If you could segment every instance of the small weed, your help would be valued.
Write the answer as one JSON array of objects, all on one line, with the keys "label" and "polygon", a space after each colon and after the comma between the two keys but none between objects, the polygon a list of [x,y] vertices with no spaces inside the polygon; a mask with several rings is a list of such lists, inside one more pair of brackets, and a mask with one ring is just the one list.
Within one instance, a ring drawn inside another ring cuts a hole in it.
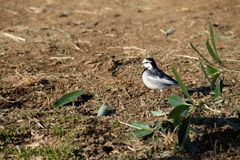
[{"label": "small weed", "polygon": [[80,138],[80,136],[87,133],[87,129],[84,127],[82,128],[77,128],[70,131],[72,132],[69,132],[66,136],[66,138],[71,138],[72,140],[72,137],[76,138]]},{"label": "small weed", "polygon": [[15,147],[4,146],[0,146],[0,154],[10,154],[15,155],[19,153],[18,149]]},{"label": "small weed", "polygon": [[21,149],[21,153],[19,154],[19,158],[30,159],[32,159],[34,154],[35,157],[39,157],[40,156],[44,158],[51,159],[61,159],[70,158],[74,156],[73,152],[74,150],[73,148],[69,147],[56,147],[58,148],[50,147],[38,147],[40,148],[28,149]]},{"label": "small weed", "polygon": [[63,130],[63,126],[55,126],[57,127],[53,127],[52,130],[52,134],[55,136],[63,136],[67,134],[67,132],[64,128]]},{"label": "small weed", "polygon": [[84,116],[81,120],[82,123],[87,124],[91,123],[93,121],[89,118],[85,117]]},{"label": "small weed", "polygon": [[113,129],[114,128],[116,128],[120,127],[120,125],[119,121],[114,121],[112,124]]},{"label": "small weed", "polygon": [[151,157],[153,153],[151,151],[147,150],[145,150],[145,154],[149,157]]},{"label": "small weed", "polygon": [[[58,120],[56,121],[62,124],[63,123],[71,122],[76,123],[80,123],[82,121],[82,117],[79,116],[79,114],[71,114],[73,115],[66,116],[62,115],[62,116],[55,117],[54,120]],[[61,119],[57,119],[60,117],[61,117]]]},{"label": "small weed", "polygon": [[9,129],[5,131],[1,130],[0,133],[0,140],[7,143],[11,143],[13,139],[14,136],[16,135],[15,130],[14,128],[9,128]]},{"label": "small weed", "polygon": [[65,123],[68,122],[74,118],[71,116],[65,116],[67,117],[64,117],[58,121],[61,123]]}]

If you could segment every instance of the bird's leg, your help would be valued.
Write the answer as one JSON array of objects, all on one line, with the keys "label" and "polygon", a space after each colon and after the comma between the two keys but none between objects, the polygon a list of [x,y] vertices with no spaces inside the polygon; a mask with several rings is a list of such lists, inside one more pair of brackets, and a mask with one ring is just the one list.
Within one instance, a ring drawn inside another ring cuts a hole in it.
[{"label": "bird's leg", "polygon": [[162,90],[158,90],[158,94],[157,101],[160,101],[162,97]]}]

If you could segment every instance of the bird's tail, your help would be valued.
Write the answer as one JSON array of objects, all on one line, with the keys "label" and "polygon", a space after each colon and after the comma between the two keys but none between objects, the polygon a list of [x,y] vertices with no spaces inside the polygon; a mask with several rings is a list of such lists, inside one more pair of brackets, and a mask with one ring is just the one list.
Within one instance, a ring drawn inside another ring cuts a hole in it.
[{"label": "bird's tail", "polygon": [[199,89],[198,88],[194,88],[186,86],[187,89],[195,91],[199,91]]},{"label": "bird's tail", "polygon": [[[189,90],[198,91],[202,91],[198,88],[194,88],[186,86],[185,87]],[[172,87],[180,87],[179,84],[175,84],[177,85],[171,86]]]}]

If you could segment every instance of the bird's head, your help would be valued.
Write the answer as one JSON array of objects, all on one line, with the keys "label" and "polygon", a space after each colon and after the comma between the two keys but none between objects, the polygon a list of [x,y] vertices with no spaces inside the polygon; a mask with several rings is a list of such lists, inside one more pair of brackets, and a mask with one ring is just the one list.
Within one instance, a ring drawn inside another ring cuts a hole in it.
[{"label": "bird's head", "polygon": [[141,64],[143,64],[145,68],[150,69],[154,68],[152,67],[157,67],[157,66],[153,58],[147,58],[143,60]]}]

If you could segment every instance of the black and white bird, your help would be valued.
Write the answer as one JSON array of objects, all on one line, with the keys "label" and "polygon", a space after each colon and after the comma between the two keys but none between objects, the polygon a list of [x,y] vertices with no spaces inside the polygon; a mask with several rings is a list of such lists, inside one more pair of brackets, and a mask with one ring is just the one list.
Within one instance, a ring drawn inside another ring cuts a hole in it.
[{"label": "black and white bird", "polygon": [[[147,87],[151,89],[160,91],[161,92],[165,89],[175,87],[179,87],[179,86],[178,82],[171,77],[166,74],[161,70],[158,68],[153,58],[147,58],[143,60],[141,64],[143,64],[145,68],[143,72],[142,73],[142,78],[144,83]],[[195,90],[194,88],[187,87],[188,89],[192,89]]]}]

